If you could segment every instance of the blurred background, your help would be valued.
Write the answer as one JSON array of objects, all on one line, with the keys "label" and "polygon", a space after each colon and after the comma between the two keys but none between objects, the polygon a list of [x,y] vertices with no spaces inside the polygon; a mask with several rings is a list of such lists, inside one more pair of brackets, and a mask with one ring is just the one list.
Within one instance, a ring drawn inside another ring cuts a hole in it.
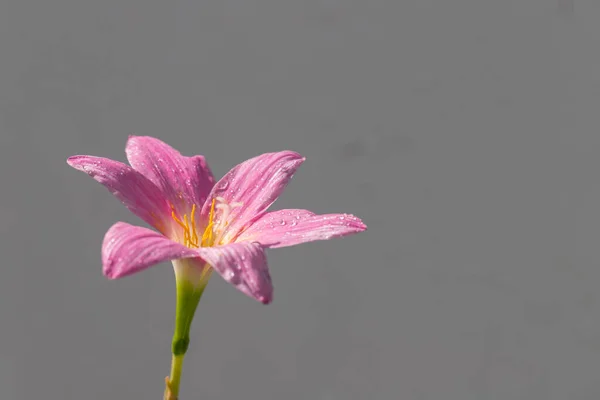
[{"label": "blurred background", "polygon": [[0,272],[0,386],[5,399],[160,399],[169,368],[175,297],[172,267],[165,263],[129,279],[108,282],[101,274],[100,247],[104,233],[115,221],[140,222],[100,185],[64,163],[72,154],[91,154],[122,160],[128,134],[157,136],[188,155],[205,154],[217,177],[241,161],[267,151],[293,149],[308,158],[275,208],[307,208],[319,213],[348,212],[363,217],[370,231],[353,237],[270,251],[269,260],[275,287],[275,302],[266,307],[244,296],[215,276],[207,288],[195,319],[182,384],[181,399],[275,399],[538,400],[596,399],[600,398],[600,156],[600,4],[592,0],[370,0],[206,0],[144,1],[6,0],[0,3],[0,252],[3,266]]}]

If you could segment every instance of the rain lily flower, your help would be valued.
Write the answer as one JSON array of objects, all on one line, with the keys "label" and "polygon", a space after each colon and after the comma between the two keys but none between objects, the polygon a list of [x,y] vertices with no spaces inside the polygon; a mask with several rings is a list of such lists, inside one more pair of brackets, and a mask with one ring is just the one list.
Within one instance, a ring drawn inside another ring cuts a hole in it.
[{"label": "rain lily flower", "polygon": [[173,261],[177,288],[177,303],[171,378],[167,378],[166,399],[177,399],[182,362],[189,343],[189,329],[198,303],[213,270],[243,293],[265,304],[273,300],[273,288],[264,249],[289,246],[307,242],[345,236],[366,230],[365,224],[357,217],[347,214],[318,215],[303,209],[288,209],[269,212],[268,208],[280,195],[304,159],[298,153],[287,151],[262,154],[235,166],[217,183],[203,156],[187,157],[160,140],[150,137],[130,136],[126,145],[126,156],[131,166],[110,159],[85,155],[72,156],[66,161],[69,165],[88,174],[103,185],[131,211],[156,230],[120,222],[115,223],[106,233],[102,247],[103,274],[113,280],[139,272],[164,261]]}]

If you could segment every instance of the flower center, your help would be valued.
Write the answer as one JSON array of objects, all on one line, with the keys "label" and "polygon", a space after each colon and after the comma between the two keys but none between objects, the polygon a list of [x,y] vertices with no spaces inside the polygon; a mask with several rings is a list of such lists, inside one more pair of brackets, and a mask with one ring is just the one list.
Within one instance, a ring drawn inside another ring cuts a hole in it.
[{"label": "flower center", "polygon": [[[225,228],[229,225],[228,218],[232,209],[242,204],[236,203],[228,204],[224,198],[220,197],[215,197],[212,201],[207,224],[201,237],[198,234],[195,215],[196,209],[196,205],[193,203],[189,218],[187,214],[184,214],[182,219],[178,217],[174,207],[171,206],[172,213],[171,214],[172,218],[183,230],[183,244],[189,248],[210,247],[221,242]],[[216,217],[216,210],[220,211],[218,219]]]}]

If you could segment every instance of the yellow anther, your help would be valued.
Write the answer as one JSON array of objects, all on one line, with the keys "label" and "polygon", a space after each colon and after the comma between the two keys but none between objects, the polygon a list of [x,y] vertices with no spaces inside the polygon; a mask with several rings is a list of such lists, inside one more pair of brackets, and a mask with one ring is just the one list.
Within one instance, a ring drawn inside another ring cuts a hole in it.
[{"label": "yellow anther", "polygon": [[184,215],[184,224],[185,222],[184,237],[185,245],[189,247],[190,247],[190,235],[189,224],[187,216],[187,215],[188,214]]},{"label": "yellow anther", "polygon": [[173,219],[183,230],[183,244],[188,247],[199,247],[195,221],[195,205],[193,205],[191,214],[191,226],[186,213],[183,217],[183,221],[179,218],[178,218],[174,207],[171,206],[172,211],[171,215]]},{"label": "yellow anther", "polygon": [[213,239],[213,231],[214,221],[215,209],[216,199],[212,199],[211,208],[209,214],[209,219],[208,224],[202,236],[201,245],[203,247],[208,247],[212,245]]},{"label": "yellow anther", "polygon": [[[171,205],[171,213],[172,219],[183,229],[183,238],[179,237],[185,246],[192,248],[205,247],[210,247],[221,242],[224,231],[229,225],[228,218],[231,208],[222,198],[213,198],[208,217],[208,221],[202,220],[207,223],[200,238],[197,230],[196,217],[196,211],[197,207],[193,203],[189,217],[187,213],[180,217],[174,206]],[[217,211],[219,211],[219,221],[215,221]]]},{"label": "yellow anther", "polygon": [[194,204],[193,204],[190,216],[191,221],[191,225],[192,239],[193,243],[198,244],[198,237],[196,228],[195,213],[196,209],[196,205]]},{"label": "yellow anther", "polygon": [[172,210],[172,214],[171,215],[174,220],[185,230],[186,229],[185,225],[176,215],[175,210]]}]

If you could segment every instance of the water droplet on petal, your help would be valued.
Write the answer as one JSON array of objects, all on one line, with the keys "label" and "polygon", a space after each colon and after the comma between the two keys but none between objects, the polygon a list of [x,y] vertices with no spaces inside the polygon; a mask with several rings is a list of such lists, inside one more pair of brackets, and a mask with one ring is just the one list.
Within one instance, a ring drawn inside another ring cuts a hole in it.
[{"label": "water droplet on petal", "polygon": [[296,221],[292,221],[291,226],[296,226],[297,224],[297,222]]},{"label": "water droplet on petal", "polygon": [[230,282],[234,284],[238,283],[239,282],[239,278],[238,276],[234,270],[227,270],[225,273],[225,279]]},{"label": "water droplet on petal", "polygon": [[280,226],[281,224],[282,226],[286,224],[286,221],[285,220],[281,220],[280,222]]}]

